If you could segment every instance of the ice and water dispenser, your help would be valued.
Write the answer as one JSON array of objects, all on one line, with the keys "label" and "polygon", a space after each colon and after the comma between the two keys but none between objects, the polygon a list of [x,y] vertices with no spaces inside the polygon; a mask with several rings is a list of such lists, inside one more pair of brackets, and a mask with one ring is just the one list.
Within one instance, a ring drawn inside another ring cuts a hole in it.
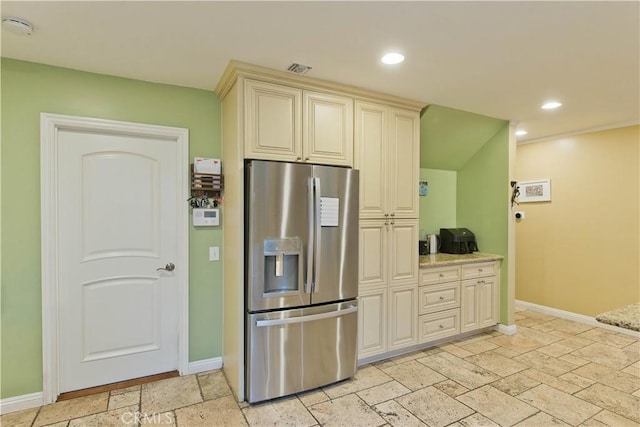
[{"label": "ice and water dispenser", "polygon": [[285,238],[272,238],[264,240],[264,297],[280,295],[285,292],[298,292],[302,283],[303,259],[302,240],[298,237],[289,237]]}]

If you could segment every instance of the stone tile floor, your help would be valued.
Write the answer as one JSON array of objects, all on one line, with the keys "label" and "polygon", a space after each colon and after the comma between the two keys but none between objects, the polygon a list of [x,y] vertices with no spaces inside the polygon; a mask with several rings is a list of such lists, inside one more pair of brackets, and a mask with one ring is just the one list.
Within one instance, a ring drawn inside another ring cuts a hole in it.
[{"label": "stone tile floor", "polygon": [[354,379],[305,393],[251,406],[235,401],[222,372],[214,371],[170,379],[66,401],[1,416],[1,426],[99,426],[157,424],[179,426],[335,426],[528,426],[640,426],[640,339],[527,310],[516,310],[517,334],[509,337],[493,331],[361,367]]}]

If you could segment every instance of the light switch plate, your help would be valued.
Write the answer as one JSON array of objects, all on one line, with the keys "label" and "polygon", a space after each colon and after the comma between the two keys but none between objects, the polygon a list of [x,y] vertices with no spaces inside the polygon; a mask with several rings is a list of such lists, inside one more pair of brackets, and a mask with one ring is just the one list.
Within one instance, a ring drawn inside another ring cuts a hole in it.
[{"label": "light switch plate", "polygon": [[219,261],[219,247],[210,247],[209,250],[209,257],[210,261]]}]

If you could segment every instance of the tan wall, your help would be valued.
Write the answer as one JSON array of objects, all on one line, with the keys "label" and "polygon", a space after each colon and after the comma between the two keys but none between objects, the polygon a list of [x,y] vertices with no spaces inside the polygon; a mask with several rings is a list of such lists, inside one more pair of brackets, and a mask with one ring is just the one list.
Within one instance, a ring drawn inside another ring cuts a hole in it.
[{"label": "tan wall", "polygon": [[551,178],[551,202],[533,203],[522,203],[516,209],[525,212],[526,218],[516,223],[516,299],[589,316],[640,301],[640,163],[640,126],[632,126],[518,146],[516,156],[516,175],[518,182]]}]

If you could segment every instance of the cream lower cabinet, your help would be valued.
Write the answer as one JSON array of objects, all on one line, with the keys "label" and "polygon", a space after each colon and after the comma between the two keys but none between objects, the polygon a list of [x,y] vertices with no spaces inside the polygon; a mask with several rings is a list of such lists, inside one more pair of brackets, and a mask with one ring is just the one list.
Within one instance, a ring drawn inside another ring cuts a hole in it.
[{"label": "cream lower cabinet", "polygon": [[246,79],[244,83],[245,139],[245,158],[286,161],[348,166],[353,166],[353,99],[345,96],[307,90],[261,81]]},{"label": "cream lower cabinet", "polygon": [[466,280],[461,282],[461,333],[494,325],[498,323],[497,294],[497,289],[496,276],[486,277]]},{"label": "cream lower cabinet", "polygon": [[498,323],[499,309],[499,260],[490,262],[472,263],[440,267],[426,268],[420,269],[419,306],[419,343],[424,343],[478,329],[494,326]]},{"label": "cream lower cabinet", "polygon": [[359,294],[358,321],[358,341],[359,357],[363,358],[387,352],[387,287],[361,287]]},{"label": "cream lower cabinet", "polygon": [[420,269],[419,296],[419,342],[423,343],[455,335],[460,333],[460,266],[447,267]]},{"label": "cream lower cabinet", "polygon": [[461,332],[465,332],[494,325],[498,323],[498,312],[499,262],[487,262],[485,263],[465,264],[460,267],[462,280],[461,285]]},{"label": "cream lower cabinet", "polygon": [[418,312],[418,299],[417,295],[418,289],[417,283],[404,285],[389,286],[389,327],[388,352],[417,344],[418,340],[417,328]]},{"label": "cream lower cabinet", "polygon": [[[418,277],[419,273],[417,252],[418,220],[360,220],[359,277],[360,306],[359,325],[359,358],[369,357],[416,344],[418,337],[417,325],[418,313]],[[384,310],[385,315],[375,314],[377,309]],[[378,343],[378,339],[386,339],[383,345]]]}]

